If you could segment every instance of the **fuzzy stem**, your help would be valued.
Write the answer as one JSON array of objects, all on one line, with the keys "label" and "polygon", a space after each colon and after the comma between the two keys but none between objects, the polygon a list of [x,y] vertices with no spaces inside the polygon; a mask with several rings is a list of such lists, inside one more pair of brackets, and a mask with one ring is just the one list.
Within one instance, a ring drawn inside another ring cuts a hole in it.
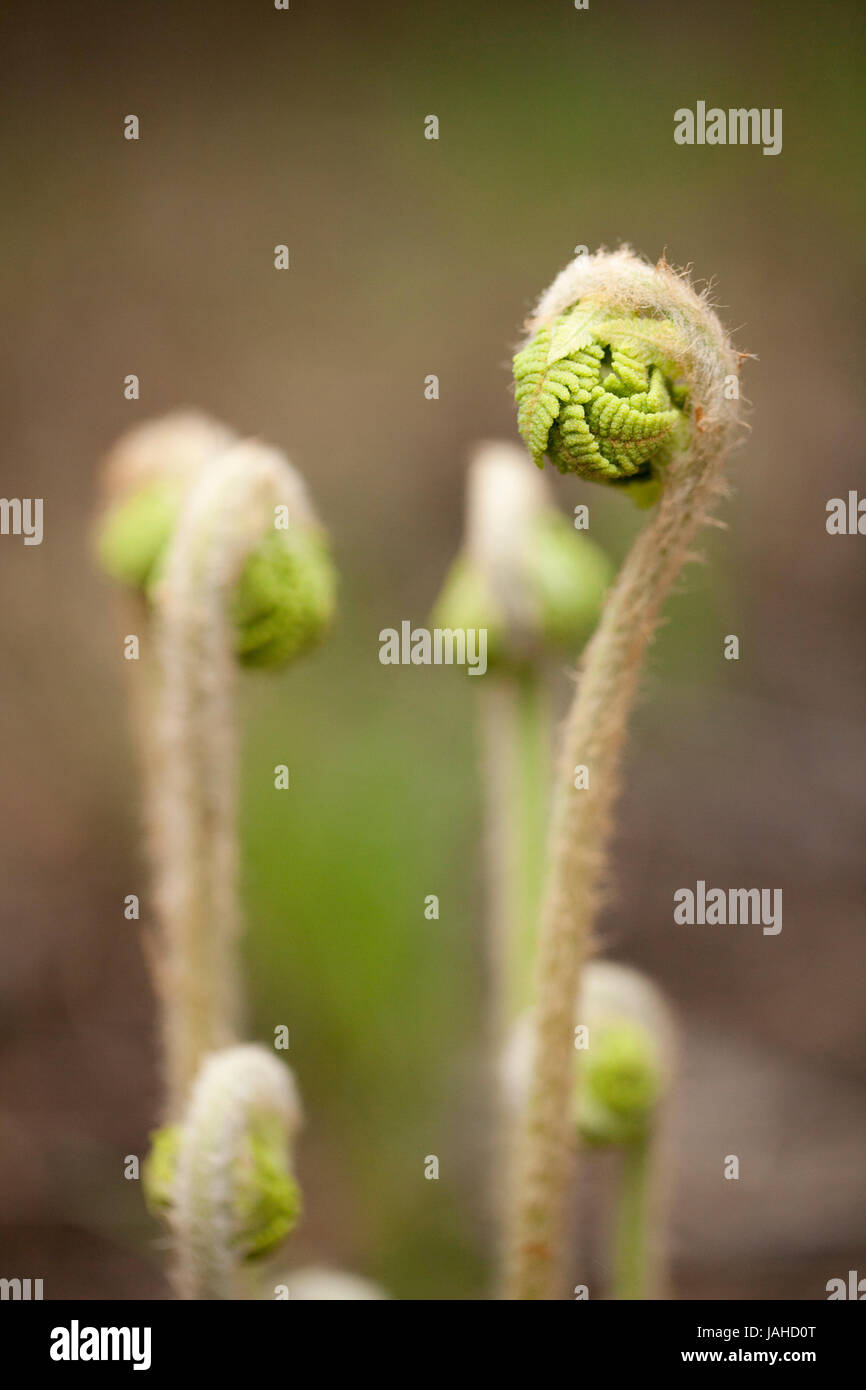
[{"label": "fuzzy stem", "polygon": [[549,698],[544,674],[534,667],[517,673],[490,673],[480,692],[483,765],[487,898],[493,972],[497,982],[498,1035],[527,1005],[531,989],[534,940],[542,891],[550,777]]},{"label": "fuzzy stem", "polygon": [[510,1020],[514,1021],[527,1005],[531,995],[532,973],[539,909],[543,893],[546,838],[551,777],[550,722],[548,694],[543,673],[536,669],[529,669],[516,678],[516,749],[517,761],[515,858],[517,863],[515,890],[517,916],[511,941],[512,953],[508,979]]},{"label": "fuzzy stem", "polygon": [[230,597],[246,555],[268,526],[268,508],[283,479],[268,455],[252,463],[240,447],[227,452],[192,488],[173,540],[157,599],[157,646],[160,670],[154,736],[156,766],[150,784],[150,818],[160,932],[151,952],[161,1000],[168,1119],[179,1119],[203,1055],[235,1040],[239,1024],[237,945],[239,922],[235,821],[237,752],[233,716],[234,658]]},{"label": "fuzzy stem", "polygon": [[651,1296],[650,1246],[651,1238],[651,1199],[653,1148],[652,1136],[650,1132],[627,1145],[622,1155],[615,1234],[615,1260],[613,1284],[613,1297],[619,1300],[642,1300]]},{"label": "fuzzy stem", "polygon": [[501,1269],[503,1253],[501,1232],[508,1187],[502,1156],[508,1149],[511,1129],[503,1086],[502,1056],[508,1031],[527,1004],[531,989],[533,955],[541,895],[550,780],[549,698],[544,673],[532,666],[519,673],[508,671],[488,673],[479,690],[481,740],[483,755],[485,900],[487,959],[487,1071],[489,1170],[494,1176],[488,1196],[498,1236],[494,1244],[494,1264]]},{"label": "fuzzy stem", "polygon": [[[556,1297],[563,1250],[565,1201],[574,1146],[570,1101],[574,1074],[573,1026],[581,965],[588,953],[617,790],[620,757],[643,658],[659,620],[662,605],[688,556],[689,546],[722,489],[723,455],[718,453],[707,460],[682,459],[671,470],[654,518],[637,538],[608,599],[598,629],[587,650],[581,680],[566,725],[562,759],[555,788],[550,869],[541,926],[536,979],[535,1045],[529,1098],[518,1136],[515,1189],[510,1207],[508,1298],[533,1300]],[[578,791],[573,788],[573,768],[580,763],[589,769],[589,788]]]}]

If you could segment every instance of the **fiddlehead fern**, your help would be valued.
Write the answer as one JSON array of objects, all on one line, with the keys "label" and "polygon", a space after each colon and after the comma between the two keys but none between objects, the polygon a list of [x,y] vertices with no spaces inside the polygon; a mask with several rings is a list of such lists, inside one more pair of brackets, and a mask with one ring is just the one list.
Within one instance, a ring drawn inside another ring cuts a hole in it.
[{"label": "fiddlehead fern", "polygon": [[602,317],[596,310],[577,304],[550,324],[542,326],[514,360],[515,391],[518,408],[518,427],[536,463],[541,466],[545,453],[560,471],[615,484],[645,483],[658,475],[675,450],[687,441],[686,388],[675,381],[676,365],[664,356],[666,326],[655,320]]},{"label": "fiddlehead fern", "polygon": [[[664,1284],[665,1194],[659,1181],[665,1102],[672,1081],[676,1037],[669,1007],[655,986],[637,971],[612,961],[591,960],[583,971],[574,1015],[581,1027],[581,1049],[574,1052],[572,1090],[569,1102],[571,1131],[586,1148],[617,1150],[620,1170],[617,1184],[613,1276],[614,1297],[627,1299],[658,1297]],[[515,1025],[503,1057],[503,1087],[511,1115],[519,1115],[526,1102],[534,1060],[535,1039],[529,1016],[524,1015]]]},{"label": "fiddlehead fern", "polygon": [[433,622],[446,628],[487,630],[487,667],[495,673],[516,673],[560,651],[573,654],[586,640],[597,620],[612,572],[606,554],[584,533],[576,530],[556,506],[543,477],[534,471],[522,447],[506,443],[480,444],[470,466],[467,488],[467,516],[465,542],[447,575],[433,613]]},{"label": "fiddlehead fern", "polygon": [[193,488],[234,458],[233,451],[241,447],[247,468],[268,467],[276,481],[272,501],[285,507],[284,526],[275,530],[273,514],[263,517],[259,535],[245,556],[228,602],[235,634],[234,653],[243,666],[275,667],[283,664],[316,645],[327,631],[334,609],[334,574],[324,535],[316,522],[301,479],[276,452],[252,441],[242,445],[226,428],[193,413],[181,413],[134,429],[115,447],[106,464],[107,504],[98,523],[97,552],[103,569],[121,584],[144,593],[152,607],[157,604],[173,537]]},{"label": "fiddlehead fern", "polygon": [[205,1057],[181,1122],[157,1133],[145,1173],[145,1189],[150,1208],[169,1223],[177,1249],[176,1277],[180,1296],[189,1299],[229,1299],[237,1296],[235,1272],[240,1262],[271,1252],[295,1226],[300,1210],[299,1192],[291,1171],[291,1146],[302,1116],[292,1073],[263,1047],[244,1043]]},{"label": "fiddlehead fern", "polygon": [[[516,1299],[552,1298],[563,1251],[563,1215],[573,1137],[568,1106],[573,1064],[572,1031],[581,965],[589,949],[611,828],[621,752],[644,653],[659,620],[662,604],[687,559],[691,542],[724,489],[723,466],[738,423],[738,357],[709,302],[663,262],[653,267],[627,250],[578,257],[552,282],[527,325],[528,341],[516,358],[516,389],[522,430],[538,463],[546,452],[558,466],[591,478],[650,486],[655,510],[622,567],[584,657],[580,682],[566,726],[551,829],[549,874],[539,940],[532,1075],[518,1139],[510,1223],[508,1295]],[[576,792],[571,779],[576,764],[588,768],[588,786]]]},{"label": "fiddlehead fern", "polygon": [[160,1004],[168,1124],[155,1134],[144,1185],[151,1207],[168,1218],[176,1240],[176,1282],[183,1298],[231,1298],[238,1263],[278,1244],[297,1218],[299,1201],[286,1154],[300,1114],[291,1074],[261,1047],[237,1045],[239,997],[236,787],[237,752],[233,700],[235,665],[273,666],[294,658],[321,638],[333,611],[334,575],[327,548],[299,476],[278,452],[252,441],[242,443],[221,427],[197,415],[182,415],[136,429],[114,449],[107,467],[107,500],[96,543],[104,569],[125,585],[145,595],[152,613],[156,666],[152,706],[146,710],[145,770],[158,928],[149,945]]}]

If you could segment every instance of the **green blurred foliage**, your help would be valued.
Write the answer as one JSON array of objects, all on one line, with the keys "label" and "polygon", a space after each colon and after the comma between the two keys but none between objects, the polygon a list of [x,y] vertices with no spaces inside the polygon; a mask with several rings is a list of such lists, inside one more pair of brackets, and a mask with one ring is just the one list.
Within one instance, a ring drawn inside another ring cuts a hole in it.
[{"label": "green blurred foliage", "polygon": [[[350,600],[333,647],[262,690],[249,689],[243,852],[252,924],[248,945],[257,1030],[266,1039],[280,1022],[290,1027],[289,1060],[297,1072],[310,1125],[336,1146],[346,1205],[362,1217],[365,1258],[384,1286],[407,1297],[472,1297],[479,1256],[467,1234],[475,1218],[459,1209],[472,1195],[459,1145],[443,1151],[450,1091],[463,1083],[482,1034],[477,968],[479,923],[475,860],[477,835],[470,712],[458,674],[448,669],[380,666],[376,630],[362,640],[366,614]],[[273,765],[280,761],[290,766],[290,790],[273,790]],[[441,1161],[440,1181],[424,1179],[424,1157],[434,1151]],[[315,1135],[311,1133],[309,1161],[300,1176],[315,1182]],[[439,920],[425,918],[425,898],[439,896]]]}]

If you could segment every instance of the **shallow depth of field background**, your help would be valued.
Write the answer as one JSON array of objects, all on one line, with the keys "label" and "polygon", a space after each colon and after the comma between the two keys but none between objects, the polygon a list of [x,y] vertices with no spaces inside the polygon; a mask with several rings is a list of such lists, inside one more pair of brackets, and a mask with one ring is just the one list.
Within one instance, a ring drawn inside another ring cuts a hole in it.
[{"label": "shallow depth of field background", "polygon": [[[856,5],[643,4],[598,0],[579,13],[567,1],[383,6],[293,2],[292,8],[179,1],[172,6],[16,5],[4,16],[0,241],[3,496],[45,497],[44,545],[0,538],[2,968],[0,972],[0,1275],[44,1278],[45,1297],[166,1298],[161,1237],[122,1171],[124,1155],[144,1152],[159,1109],[152,992],[123,895],[149,896],[113,592],[93,571],[88,544],[101,454],[131,423],[189,404],[284,447],[306,476],[333,537],[342,578],[341,620],[327,646],[284,676],[244,679],[243,839],[251,1036],[267,1040],[285,1022],[308,1116],[299,1162],[307,1214],[280,1267],[323,1261],[375,1277],[398,1298],[481,1298],[486,1291],[477,1057],[481,1033],[479,815],[472,682],[451,669],[380,667],[379,628],[424,622],[461,533],[464,466],[477,438],[516,436],[508,364],[524,313],[577,245],[630,243],[715,278],[724,318],[758,360],[744,369],[751,430],[732,467],[733,495],[668,609],[634,721],[603,946],[648,971],[670,994],[683,1028],[672,1187],[675,1296],[824,1298],[826,1280],[866,1266],[866,1219],[860,1186],[866,1151],[863,937],[863,538],[826,535],[825,501],[860,485],[863,362],[856,362],[855,305],[861,285]],[[672,112],[697,103],[784,108],[784,149],[676,147]],[[784,931],[674,925],[673,892],[701,878],[714,886],[783,888]],[[642,518],[625,500],[581,482],[556,480],[562,506],[590,503],[592,534],[619,559]],[[606,1266],[596,1240],[580,1275],[602,1296]],[[272,790],[276,762],[291,766],[291,792]],[[140,375],[141,402],[123,401],[123,377]],[[740,1182],[722,1180],[724,1155],[740,1156]],[[121,138],[126,113],[141,118],[139,143]],[[741,637],[739,663],[722,659],[725,634]],[[278,242],[290,245],[291,271],[272,268]],[[422,138],[426,113],[440,117],[439,143]],[[583,1170],[593,1188],[610,1177],[596,1159]],[[441,400],[424,400],[426,374],[440,376]],[[428,893],[441,898],[440,921],[423,918]],[[428,1153],[440,1157],[440,1181],[422,1177]]]}]

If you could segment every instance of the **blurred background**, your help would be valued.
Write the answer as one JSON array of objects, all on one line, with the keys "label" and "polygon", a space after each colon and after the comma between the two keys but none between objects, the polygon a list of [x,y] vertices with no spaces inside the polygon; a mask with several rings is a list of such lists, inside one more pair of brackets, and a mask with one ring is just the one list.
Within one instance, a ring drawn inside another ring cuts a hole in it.
[{"label": "blurred background", "polygon": [[[481,1030],[479,808],[472,684],[454,670],[380,666],[378,630],[425,620],[461,534],[465,463],[477,438],[516,437],[508,362],[526,312],[576,246],[630,244],[712,278],[722,315],[744,352],[750,433],[732,463],[732,495],[667,610],[633,725],[603,949],[646,970],[670,995],[682,1027],[682,1067],[674,1114],[673,1294],[682,1298],[824,1298],[827,1279],[866,1269],[866,1052],[863,955],[863,538],[826,534],[826,500],[862,486],[862,374],[854,317],[862,288],[862,102],[857,5],[636,3],[486,0],[397,7],[293,1],[292,8],[178,0],[174,4],[9,6],[3,17],[1,257],[2,495],[45,498],[44,544],[0,538],[2,969],[0,973],[0,1274],[44,1278],[45,1298],[167,1298],[162,1248],[123,1157],[144,1152],[160,1106],[151,988],[140,949],[149,896],[114,592],[95,572],[90,549],[101,455],[123,429],[178,406],[195,406],[284,448],[305,475],[333,537],[342,579],[340,622],[328,644],[284,677],[245,677],[242,827],[251,1036],[267,1040],[285,1022],[308,1116],[299,1162],[307,1212],[282,1264],[329,1263],[372,1276],[401,1299],[472,1299],[487,1295],[477,1060]],[[784,931],[675,926],[672,892],[701,878],[714,885],[782,887]],[[783,148],[675,146],[673,112],[697,104],[784,108]],[[619,561],[643,517],[621,498],[579,481],[555,479],[563,508],[589,503],[592,535]],[[589,1251],[583,1281],[604,1295],[604,1252]],[[274,763],[291,765],[291,793],[273,790]],[[123,897],[141,894],[142,922],[124,920]],[[726,634],[740,635],[740,661],[722,659]],[[291,270],[273,269],[275,244],[290,246]],[[140,376],[141,401],[123,399],[126,374]],[[740,1156],[740,1181],[721,1178],[728,1153]],[[122,138],[128,113],[140,117],[139,142]],[[428,1153],[440,1157],[440,1181],[423,1180]],[[440,400],[425,400],[424,376],[439,375]],[[423,139],[426,115],[439,116],[439,142]],[[440,895],[439,921],[423,917],[429,893]],[[593,1158],[585,1183],[605,1183]]]}]

